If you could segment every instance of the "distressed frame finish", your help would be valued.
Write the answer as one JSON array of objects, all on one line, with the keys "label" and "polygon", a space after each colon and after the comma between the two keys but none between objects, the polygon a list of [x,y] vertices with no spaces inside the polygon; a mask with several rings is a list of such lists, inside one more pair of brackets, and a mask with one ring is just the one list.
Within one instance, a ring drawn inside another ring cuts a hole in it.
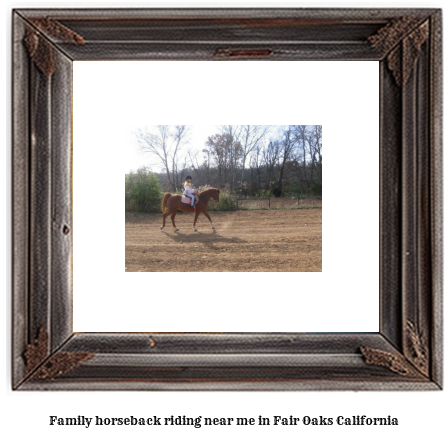
[{"label": "distressed frame finish", "polygon": [[[27,390],[77,389],[194,390],[426,390],[442,388],[442,85],[441,10],[432,9],[183,9],[25,10],[13,11],[13,388]],[[176,59],[223,61],[260,59],[268,61],[297,60],[379,60],[380,94],[380,329],[378,333],[226,333],[216,334],[194,333],[72,333],[72,227],[71,177],[72,159],[72,60],[95,60]]]}]

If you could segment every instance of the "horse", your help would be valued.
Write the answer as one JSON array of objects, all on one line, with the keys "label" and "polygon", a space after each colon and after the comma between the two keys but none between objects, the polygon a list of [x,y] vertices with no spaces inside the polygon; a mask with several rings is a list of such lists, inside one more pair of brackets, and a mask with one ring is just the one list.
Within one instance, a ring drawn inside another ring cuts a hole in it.
[{"label": "horse", "polygon": [[167,216],[171,215],[171,220],[176,232],[180,229],[176,227],[174,219],[178,211],[179,210],[186,213],[195,213],[193,227],[194,231],[197,231],[195,224],[200,213],[203,213],[209,220],[213,229],[215,229],[211,217],[206,211],[208,203],[211,198],[216,202],[219,202],[220,189],[212,188],[199,193],[198,197],[199,199],[193,208],[190,203],[186,204],[181,201],[181,195],[175,194],[174,195],[168,192],[164,194],[161,205],[163,216],[163,224],[160,228],[162,230],[165,226],[165,220]]}]

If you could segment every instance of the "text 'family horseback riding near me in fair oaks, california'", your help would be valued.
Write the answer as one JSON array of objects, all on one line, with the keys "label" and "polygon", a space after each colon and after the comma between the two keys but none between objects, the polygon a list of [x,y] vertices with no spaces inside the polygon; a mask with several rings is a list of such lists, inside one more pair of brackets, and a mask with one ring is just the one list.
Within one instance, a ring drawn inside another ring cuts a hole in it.
[{"label": "text 'family horseback riding near me in fair oaks, california'", "polygon": [[153,415],[146,417],[129,416],[123,417],[88,417],[80,415],[74,417],[67,417],[49,416],[49,426],[83,426],[87,428],[95,426],[159,426],[163,427],[176,426],[191,426],[198,428],[209,426],[312,426],[398,426],[398,419],[389,415],[381,417],[371,417],[366,415],[340,416],[331,417],[319,416],[304,416],[300,417],[291,415],[287,416],[277,416],[239,417],[234,418],[230,417],[205,417],[201,416],[191,417],[185,415],[161,417]]}]

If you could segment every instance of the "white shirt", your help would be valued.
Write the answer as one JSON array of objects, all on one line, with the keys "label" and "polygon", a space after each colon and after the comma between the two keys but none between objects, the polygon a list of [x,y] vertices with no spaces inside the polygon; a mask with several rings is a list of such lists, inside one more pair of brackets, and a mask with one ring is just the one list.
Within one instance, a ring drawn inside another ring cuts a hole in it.
[{"label": "white shirt", "polygon": [[185,183],[184,186],[184,193],[186,194],[189,193],[187,194],[192,194],[196,191],[193,189],[192,190],[191,184],[187,183]]}]

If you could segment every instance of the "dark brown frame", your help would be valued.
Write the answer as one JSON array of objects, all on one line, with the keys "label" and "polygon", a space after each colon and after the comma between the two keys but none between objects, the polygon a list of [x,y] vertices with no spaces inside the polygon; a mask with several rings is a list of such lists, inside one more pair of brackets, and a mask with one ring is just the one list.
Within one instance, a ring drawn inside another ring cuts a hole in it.
[{"label": "dark brown frame", "polygon": [[[30,390],[75,389],[178,390],[421,390],[442,389],[442,36],[441,9],[182,9],[24,10],[13,11],[13,389]],[[260,59],[268,61],[297,60],[379,60],[380,95],[380,333],[225,333],[217,334],[195,333],[72,333],[72,206],[71,199],[72,107],[72,60],[181,59],[227,61]]]}]

